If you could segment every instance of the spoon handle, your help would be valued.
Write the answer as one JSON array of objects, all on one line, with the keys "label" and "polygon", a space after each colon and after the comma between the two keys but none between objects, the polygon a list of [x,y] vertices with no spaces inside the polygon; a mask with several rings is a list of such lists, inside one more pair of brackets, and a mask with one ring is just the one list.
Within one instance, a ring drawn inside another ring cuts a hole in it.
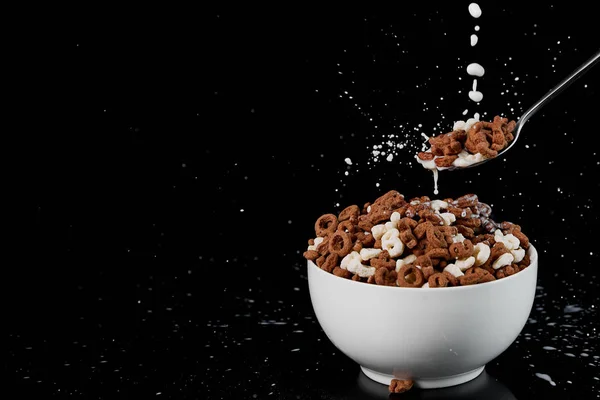
[{"label": "spoon handle", "polygon": [[600,51],[598,51],[584,63],[571,73],[539,100],[530,107],[521,117],[519,122],[521,125],[525,123],[528,118],[532,115],[540,108],[552,99],[559,93],[580,77],[596,63],[600,60]]}]

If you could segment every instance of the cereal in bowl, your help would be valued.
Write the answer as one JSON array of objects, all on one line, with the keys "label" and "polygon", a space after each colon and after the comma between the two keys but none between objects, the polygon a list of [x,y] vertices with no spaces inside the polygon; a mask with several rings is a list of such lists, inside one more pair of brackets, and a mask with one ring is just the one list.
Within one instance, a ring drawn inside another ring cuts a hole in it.
[{"label": "cereal in bowl", "polygon": [[501,279],[519,272],[531,264],[527,252],[529,240],[518,225],[507,221],[498,223],[491,219],[492,208],[485,203],[480,202],[477,195],[469,194],[453,199],[431,199],[427,196],[417,197],[406,200],[403,194],[395,190],[390,190],[371,203],[367,203],[362,207],[350,205],[337,214],[329,213],[321,215],[314,224],[315,237],[310,239],[303,256],[325,271],[342,278],[378,285],[413,288],[436,288],[479,284]]}]

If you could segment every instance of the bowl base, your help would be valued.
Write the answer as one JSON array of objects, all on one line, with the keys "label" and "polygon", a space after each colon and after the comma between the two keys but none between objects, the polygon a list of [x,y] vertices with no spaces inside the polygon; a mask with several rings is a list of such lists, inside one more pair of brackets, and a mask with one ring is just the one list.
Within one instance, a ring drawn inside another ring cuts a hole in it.
[{"label": "bowl base", "polygon": [[[483,372],[485,366],[482,366],[471,371],[455,375],[437,378],[418,378],[414,379],[414,386],[423,389],[430,389],[441,388],[458,385],[473,380]],[[390,385],[391,380],[395,378],[393,375],[380,373],[362,366],[361,369],[366,376],[375,381],[385,385]]]}]

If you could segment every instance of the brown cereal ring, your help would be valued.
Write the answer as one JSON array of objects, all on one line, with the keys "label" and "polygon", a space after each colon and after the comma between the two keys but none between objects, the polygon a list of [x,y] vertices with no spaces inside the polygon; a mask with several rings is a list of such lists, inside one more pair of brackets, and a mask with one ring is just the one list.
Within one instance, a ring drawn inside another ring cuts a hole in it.
[{"label": "brown cereal ring", "polygon": [[337,229],[339,231],[348,232],[346,233],[354,234],[356,231],[356,225],[350,220],[344,220],[338,224]]},{"label": "brown cereal ring", "polygon": [[434,154],[431,152],[418,152],[417,154],[418,158],[424,161],[430,161],[434,159]]},{"label": "brown cereal ring", "polygon": [[379,285],[390,286],[396,286],[397,274],[395,270],[390,270],[386,268],[380,268],[376,270],[374,277],[375,283]]},{"label": "brown cereal ring", "polygon": [[340,277],[348,279],[352,278],[353,274],[349,271],[338,266],[337,266],[333,269],[332,273],[337,276]]},{"label": "brown cereal ring", "polygon": [[338,224],[337,216],[333,214],[329,213],[328,214],[324,214],[317,219],[314,226],[315,230],[317,236],[322,237],[326,236],[327,234],[335,232]]},{"label": "brown cereal ring", "polygon": [[465,274],[458,277],[459,285],[464,286],[476,284],[479,282],[480,276],[479,274],[474,273],[472,274],[468,274],[470,275]]},{"label": "brown cereal ring", "polygon": [[412,380],[408,380],[392,379],[388,387],[389,392],[392,393],[402,393],[407,391],[411,389],[413,386],[414,381]]},{"label": "brown cereal ring", "polygon": [[336,254],[340,257],[343,257],[350,253],[351,249],[352,251],[353,243],[351,237],[348,233],[341,231],[336,231],[329,239],[328,244],[328,248],[330,253]]},{"label": "brown cereal ring", "polygon": [[420,269],[415,266],[415,265],[411,263],[405,265],[401,267],[397,274],[397,280],[398,286],[405,287],[410,287],[417,288],[422,286],[424,282],[424,278],[423,274]]},{"label": "brown cereal ring", "polygon": [[529,266],[530,264],[530,258],[528,254],[525,254],[524,258],[518,263],[520,270],[521,270]]},{"label": "brown cereal ring", "polygon": [[448,279],[447,275],[441,272],[437,272],[429,276],[428,280],[427,280],[430,288],[443,287],[447,287],[450,283]]},{"label": "brown cereal ring", "polygon": [[486,270],[479,267],[476,267],[474,266],[469,268],[464,271],[464,275],[476,275],[480,278],[485,274],[488,272]]},{"label": "brown cereal ring", "polygon": [[352,250],[353,251],[359,252],[363,249],[363,245],[362,243],[357,241],[358,242],[355,242],[353,247]]},{"label": "brown cereal ring", "polygon": [[426,255],[421,255],[416,258],[414,262],[413,262],[415,266],[421,267],[421,268],[429,266],[433,266],[431,258]]},{"label": "brown cereal ring", "polygon": [[426,266],[421,268],[421,272],[423,273],[424,280],[427,281],[429,277],[435,273],[436,272],[435,269],[433,265],[429,266]]},{"label": "brown cereal ring", "polygon": [[417,244],[417,240],[416,238],[410,230],[411,229],[401,230],[399,236],[402,242],[410,249],[414,248]]},{"label": "brown cereal ring", "polygon": [[459,284],[458,280],[454,275],[447,271],[446,271],[441,272],[445,275],[449,283],[449,286],[458,286]]},{"label": "brown cereal ring", "polygon": [[449,248],[449,252],[452,257],[459,259],[467,258],[473,255],[474,251],[474,246],[469,239],[463,240],[465,241],[452,243]]},{"label": "brown cereal ring", "polygon": [[456,226],[461,225],[471,228],[478,228],[480,227],[482,223],[481,219],[474,217],[470,217],[472,218],[456,218],[455,224]]},{"label": "brown cereal ring", "polygon": [[375,243],[375,237],[371,234],[363,232],[359,232],[355,235],[357,236],[357,241],[361,243],[365,248],[373,247]]},{"label": "brown cereal ring", "polygon": [[321,255],[314,261],[316,265],[320,268],[322,268],[321,267],[325,261],[326,260],[326,256],[325,255]]},{"label": "brown cereal ring", "polygon": [[359,216],[358,221],[358,227],[364,231],[370,231],[373,226],[375,225],[370,219],[367,213]]},{"label": "brown cereal ring", "polygon": [[424,239],[419,240],[417,244],[412,250],[414,255],[418,257],[425,254],[429,248],[428,240],[426,238],[422,238]]},{"label": "brown cereal ring", "polygon": [[338,263],[339,257],[336,253],[332,253],[328,255],[327,255],[324,262],[320,265],[320,268],[326,271],[331,273]]},{"label": "brown cereal ring", "polygon": [[435,158],[434,162],[438,168],[451,167],[453,163],[458,157],[457,155],[444,155],[446,156],[442,156]]},{"label": "brown cereal ring", "polygon": [[420,217],[424,220],[429,221],[434,225],[438,226],[443,225],[444,221],[442,217],[437,213],[430,209],[424,209],[418,213]]},{"label": "brown cereal ring", "polygon": [[492,220],[487,218],[481,217],[479,218],[481,222],[480,227],[486,232],[494,232],[497,228],[497,224]]},{"label": "brown cereal ring", "polygon": [[396,190],[390,190],[375,200],[374,204],[382,204],[390,208],[396,208],[400,207],[406,203],[404,197],[401,193]]},{"label": "brown cereal ring", "polygon": [[427,239],[429,243],[430,248],[444,248],[448,246],[448,244],[445,239],[444,234],[436,227],[432,226],[427,229],[426,234]]},{"label": "brown cereal ring", "polygon": [[491,206],[485,203],[479,202],[478,203],[472,206],[471,206],[473,213],[481,217],[489,218],[491,216],[492,210]]},{"label": "brown cereal ring", "polygon": [[480,277],[479,282],[479,283],[483,283],[492,281],[496,280],[496,279],[493,273],[491,273],[488,271],[484,269],[484,272],[482,276]]},{"label": "brown cereal ring", "polygon": [[505,277],[510,276],[516,273],[514,267],[513,269],[512,265],[507,265],[496,270],[496,271],[495,275],[496,279],[501,279]]},{"label": "brown cereal ring", "polygon": [[451,213],[457,218],[471,218],[472,214],[473,214],[470,208],[467,207],[463,208],[455,207],[451,205],[450,204],[447,210],[447,211]]},{"label": "brown cereal ring", "polygon": [[457,232],[461,234],[466,238],[471,239],[475,236],[475,232],[472,228],[462,225],[457,225],[456,228],[457,228]]},{"label": "brown cereal ring", "polygon": [[368,215],[370,222],[374,225],[378,224],[385,221],[389,220],[391,216],[391,209],[386,206],[382,206],[375,203],[371,208],[371,210]]},{"label": "brown cereal ring", "polygon": [[399,220],[397,224],[398,230],[402,231],[403,230],[411,230],[415,228],[418,224],[419,223],[415,220],[411,218],[407,217],[404,217]]},{"label": "brown cereal ring", "polygon": [[375,267],[377,269],[382,269],[380,268],[391,270],[395,270],[396,265],[396,261],[389,256],[389,252],[387,250],[383,250],[378,256],[370,259],[369,263],[371,267]]},{"label": "brown cereal ring", "polygon": [[338,216],[338,221],[340,222],[349,221],[353,222],[357,221],[358,217],[360,214],[360,208],[356,205],[350,205],[341,211]]},{"label": "brown cereal ring", "polygon": [[495,270],[491,266],[491,264],[486,262],[485,264],[479,266],[479,267],[490,274],[494,275],[495,274]]},{"label": "brown cereal ring", "polygon": [[320,255],[316,250],[308,250],[303,253],[304,258],[306,259],[314,262]]},{"label": "brown cereal ring", "polygon": [[490,254],[489,258],[492,262],[502,255],[511,252],[506,247],[503,242],[495,242],[493,246],[490,249]]},{"label": "brown cereal ring", "polygon": [[441,248],[435,248],[429,249],[426,253],[427,256],[433,259],[440,259],[449,260],[452,258],[450,253],[448,249],[440,247]]},{"label": "brown cereal ring", "polygon": [[417,224],[417,225],[414,229],[413,227],[413,232],[414,236],[418,239],[422,239],[426,234],[427,230],[431,227],[433,227],[433,224],[429,221],[424,221],[426,222],[421,222]]},{"label": "brown cereal ring", "polygon": [[325,236],[324,238],[323,236],[323,241],[316,247],[316,251],[320,254],[322,255],[326,255],[329,251],[329,245],[328,247],[329,241],[329,236]]},{"label": "brown cereal ring", "polygon": [[487,245],[491,247],[496,243],[494,234],[487,233],[485,234],[480,234],[471,239],[474,244],[481,243],[487,244]]},{"label": "brown cereal ring", "polygon": [[474,206],[478,204],[478,196],[475,194],[466,194],[464,195],[459,197],[451,202],[452,205],[459,208],[464,208]]},{"label": "brown cereal ring", "polygon": [[454,236],[458,234],[458,227],[456,226],[451,226],[443,225],[445,226],[440,226],[436,228],[441,231],[444,235],[447,235]]}]

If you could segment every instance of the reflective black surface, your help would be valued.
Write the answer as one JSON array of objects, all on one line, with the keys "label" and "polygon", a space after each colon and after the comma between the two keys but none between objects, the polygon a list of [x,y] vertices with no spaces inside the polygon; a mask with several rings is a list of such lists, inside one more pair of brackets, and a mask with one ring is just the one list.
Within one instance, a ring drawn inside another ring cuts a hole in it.
[{"label": "reflective black surface", "polygon": [[[600,48],[594,17],[587,5],[564,2],[536,6],[502,2],[480,3],[483,15],[476,20],[468,14],[468,1],[442,5],[421,2],[372,12],[360,9],[325,10],[302,4],[288,10],[253,6],[242,9],[198,10],[171,7],[124,10],[71,10],[21,48],[29,60],[22,108],[27,154],[22,168],[29,201],[8,249],[21,261],[5,269],[4,392],[12,398],[37,398],[336,399],[404,398],[519,399],[543,398],[596,399],[600,390],[597,201],[599,158],[595,142],[600,94],[600,69],[593,69],[528,122],[519,141],[505,158],[487,163],[479,169],[439,173],[440,198],[473,193],[493,207],[495,217],[520,224],[540,253],[539,287],[530,318],[518,339],[475,380],[457,387],[390,395],[386,386],[371,381],[327,340],[312,312],[302,255],[317,217],[350,204],[362,204],[393,188],[409,197],[433,194],[433,178],[413,158],[427,135],[451,130],[452,122],[480,112],[483,120],[499,113],[514,118]],[[468,63],[479,62],[486,71],[476,84],[485,97],[478,106],[467,97],[474,79],[465,72]],[[477,33],[479,42],[471,47],[470,36]]]}]

